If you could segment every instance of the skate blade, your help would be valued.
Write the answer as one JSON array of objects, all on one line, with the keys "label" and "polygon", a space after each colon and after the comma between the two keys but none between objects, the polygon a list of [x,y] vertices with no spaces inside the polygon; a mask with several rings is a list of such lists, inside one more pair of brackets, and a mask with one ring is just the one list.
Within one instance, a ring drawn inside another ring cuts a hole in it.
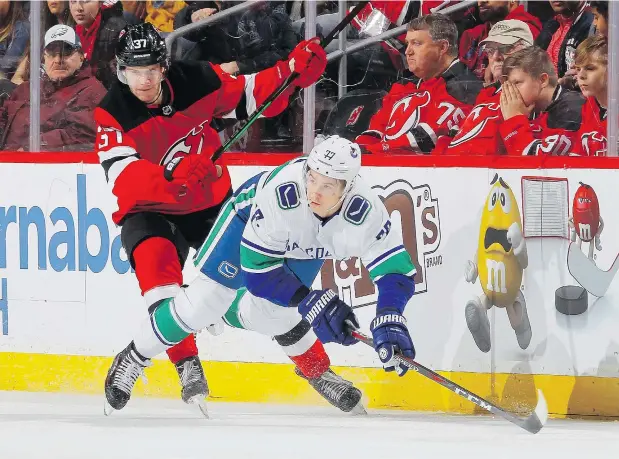
[{"label": "skate blade", "polygon": [[366,415],[368,414],[364,407],[362,402],[360,400],[354,408],[349,412],[350,415],[355,416],[359,416]]},{"label": "skate blade", "polygon": [[109,416],[115,411],[117,411],[108,403],[107,398],[104,402],[104,414],[105,416]]},{"label": "skate blade", "polygon": [[201,412],[204,416],[206,419],[210,419],[205,398],[204,397],[206,396],[202,395],[197,395],[189,399],[188,403],[197,405]]}]

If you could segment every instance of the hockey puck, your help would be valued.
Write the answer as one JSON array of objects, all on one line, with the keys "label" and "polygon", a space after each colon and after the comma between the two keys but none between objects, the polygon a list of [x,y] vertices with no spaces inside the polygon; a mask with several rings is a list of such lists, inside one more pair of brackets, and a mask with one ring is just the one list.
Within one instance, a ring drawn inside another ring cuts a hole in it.
[{"label": "hockey puck", "polygon": [[559,287],[555,292],[555,308],[561,313],[567,315],[576,315],[584,313],[588,307],[588,295],[586,290],[580,286],[569,285],[567,286]]}]

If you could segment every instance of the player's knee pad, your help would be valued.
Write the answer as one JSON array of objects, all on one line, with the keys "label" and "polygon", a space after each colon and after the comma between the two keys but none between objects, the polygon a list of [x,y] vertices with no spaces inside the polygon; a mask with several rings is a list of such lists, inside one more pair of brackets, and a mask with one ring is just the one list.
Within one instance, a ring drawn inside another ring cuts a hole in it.
[{"label": "player's knee pad", "polygon": [[239,319],[244,328],[269,336],[275,336],[287,332],[297,325],[302,318],[296,309],[277,305],[265,299],[257,297],[248,292],[243,295],[239,302],[238,309]]},{"label": "player's knee pad", "polygon": [[236,296],[236,291],[228,288],[203,275],[199,275],[188,287],[182,289],[174,299],[176,313],[183,322],[193,330],[201,330],[206,327],[219,322],[234,300]]},{"label": "player's knee pad", "polygon": [[239,321],[245,328],[265,335],[274,337],[287,355],[292,356],[303,354],[312,346],[317,339],[309,323],[303,320],[296,308],[283,307],[266,300],[247,293],[240,299],[238,310]]}]

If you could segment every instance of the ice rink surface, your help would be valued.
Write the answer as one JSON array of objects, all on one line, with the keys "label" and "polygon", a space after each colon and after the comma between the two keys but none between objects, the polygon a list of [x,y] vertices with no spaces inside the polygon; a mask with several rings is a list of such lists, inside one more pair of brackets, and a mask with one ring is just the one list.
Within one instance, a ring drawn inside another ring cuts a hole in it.
[{"label": "ice rink surface", "polygon": [[320,458],[380,459],[385,458],[516,458],[520,459],[619,458],[619,422],[560,420],[550,420],[545,428],[537,435],[530,434],[505,421],[487,416],[462,416],[370,410],[367,416],[351,417],[328,407],[309,408],[296,406],[210,403],[211,420],[202,418],[197,408],[175,400],[147,399],[134,398],[122,412],[115,412],[109,419],[103,416],[102,397],[12,392],[0,392],[0,458],[5,459],[35,458],[39,459],[106,458],[122,459],[265,458],[271,459]]}]

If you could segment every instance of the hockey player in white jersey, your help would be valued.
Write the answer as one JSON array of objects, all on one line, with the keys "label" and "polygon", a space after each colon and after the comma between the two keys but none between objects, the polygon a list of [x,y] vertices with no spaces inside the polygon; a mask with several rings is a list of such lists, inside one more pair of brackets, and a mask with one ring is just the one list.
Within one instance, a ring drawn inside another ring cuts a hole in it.
[{"label": "hockey player in white jersey", "polygon": [[376,316],[370,325],[377,353],[386,371],[396,371],[401,377],[407,370],[394,357],[394,351],[414,359],[415,351],[403,313],[414,292],[415,267],[403,244],[402,234],[392,226],[389,214],[377,194],[358,175],[361,165],[361,153],[359,145],[333,135],[316,146],[308,156],[295,159],[271,171],[258,174],[240,186],[222,209],[204,245],[196,254],[194,262],[202,273],[174,298],[161,303],[152,313],[132,342],[115,358],[105,381],[106,409],[122,409],[128,401],[135,382],[153,358],[190,334],[223,320],[230,326],[251,330],[273,337],[296,365],[296,373],[307,380],[329,402],[344,411],[361,411],[361,392],[330,369],[330,361],[321,343],[335,342],[346,346],[357,342],[349,333],[349,323],[358,326],[353,310],[330,289],[310,290],[311,286],[325,259],[344,259],[360,257],[378,289]]}]

